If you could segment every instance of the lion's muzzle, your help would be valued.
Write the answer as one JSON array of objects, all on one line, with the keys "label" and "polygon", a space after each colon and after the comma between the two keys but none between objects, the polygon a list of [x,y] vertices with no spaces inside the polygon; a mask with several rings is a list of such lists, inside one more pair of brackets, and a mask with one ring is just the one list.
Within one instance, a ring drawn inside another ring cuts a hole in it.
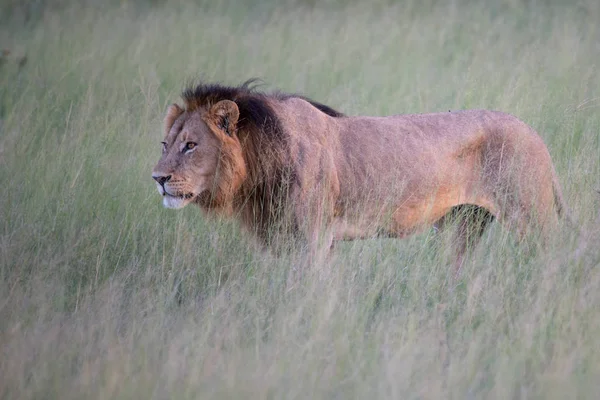
[{"label": "lion's muzzle", "polygon": [[153,174],[152,177],[160,186],[162,186],[171,179],[172,175],[165,175]]},{"label": "lion's muzzle", "polygon": [[174,181],[174,185],[170,185],[171,181],[172,175],[165,175],[153,173],[152,177],[156,182],[158,191],[163,197],[163,203],[164,207],[176,209],[181,208],[188,204],[194,196],[194,194],[186,192],[180,193],[176,190],[179,185]]}]

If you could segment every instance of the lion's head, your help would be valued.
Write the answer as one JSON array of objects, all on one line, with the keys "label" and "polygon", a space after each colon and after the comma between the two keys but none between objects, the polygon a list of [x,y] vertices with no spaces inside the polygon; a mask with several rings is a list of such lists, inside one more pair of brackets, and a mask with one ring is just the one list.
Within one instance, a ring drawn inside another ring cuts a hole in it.
[{"label": "lion's head", "polygon": [[207,208],[229,208],[233,194],[241,185],[247,174],[240,143],[236,133],[239,114],[239,109],[234,101],[222,100],[214,104],[200,107],[189,103],[185,110],[175,104],[169,107],[164,122],[164,135],[162,156],[151,174],[156,183],[159,192],[163,197],[163,205],[168,208],[181,208],[193,202]]}]

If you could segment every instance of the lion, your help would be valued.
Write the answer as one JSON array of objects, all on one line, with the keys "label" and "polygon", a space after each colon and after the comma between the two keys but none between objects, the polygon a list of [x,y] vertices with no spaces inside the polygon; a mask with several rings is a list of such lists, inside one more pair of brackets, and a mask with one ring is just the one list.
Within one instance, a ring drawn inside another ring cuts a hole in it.
[{"label": "lion", "polygon": [[[237,219],[263,243],[269,245],[274,232],[290,233],[313,251],[322,247],[331,248],[336,241],[381,237],[402,238],[430,227],[442,229],[451,215],[458,215],[458,254],[460,258],[468,246],[475,245],[490,221],[497,220],[522,236],[534,230],[547,234],[555,226],[566,208],[550,155],[540,136],[530,127],[512,115],[497,111],[469,110],[424,114],[412,114],[381,117],[347,115],[300,95],[259,91],[252,80],[237,86],[203,84],[186,88],[182,94],[183,106],[172,104],[166,112],[161,158],[151,173],[166,208],[178,209],[193,203],[211,215],[223,215]],[[473,212],[456,212],[471,208]]]}]

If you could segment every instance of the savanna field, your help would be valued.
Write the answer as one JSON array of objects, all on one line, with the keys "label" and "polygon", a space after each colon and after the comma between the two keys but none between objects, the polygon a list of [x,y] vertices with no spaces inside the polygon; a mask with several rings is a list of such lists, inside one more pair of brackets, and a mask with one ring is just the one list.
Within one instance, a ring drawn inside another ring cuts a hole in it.
[{"label": "savanna field", "polygon": [[[263,399],[446,399],[535,399],[599,398],[600,385],[600,3],[595,0],[557,1],[385,1],[359,2],[296,0],[232,1],[109,1],[101,5],[91,1],[23,2],[7,0],[0,5],[0,49],[4,49],[0,69],[0,399]],[[538,130],[550,150],[574,224],[564,223],[545,245],[532,239],[520,244],[512,232],[494,223],[455,277],[449,235],[429,230],[404,240],[376,239],[339,244],[330,260],[306,266],[299,251],[276,256],[258,250],[254,242],[234,221],[207,220],[195,206],[178,211],[164,209],[150,173],[160,155],[164,112],[188,82],[200,80],[237,84],[251,77],[263,78],[266,88],[301,93],[351,115],[383,115],[483,108],[510,112]]]}]

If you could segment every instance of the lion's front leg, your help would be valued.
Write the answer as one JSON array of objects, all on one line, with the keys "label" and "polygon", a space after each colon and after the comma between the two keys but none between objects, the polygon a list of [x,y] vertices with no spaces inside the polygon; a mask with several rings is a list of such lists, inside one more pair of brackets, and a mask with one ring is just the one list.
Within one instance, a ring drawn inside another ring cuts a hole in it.
[{"label": "lion's front leg", "polygon": [[333,194],[321,185],[317,185],[317,187],[311,190],[305,190],[298,186],[292,189],[292,193],[294,209],[294,215],[301,238],[308,256],[309,263],[321,262],[326,259],[333,245],[334,236],[332,224],[333,214]]}]

